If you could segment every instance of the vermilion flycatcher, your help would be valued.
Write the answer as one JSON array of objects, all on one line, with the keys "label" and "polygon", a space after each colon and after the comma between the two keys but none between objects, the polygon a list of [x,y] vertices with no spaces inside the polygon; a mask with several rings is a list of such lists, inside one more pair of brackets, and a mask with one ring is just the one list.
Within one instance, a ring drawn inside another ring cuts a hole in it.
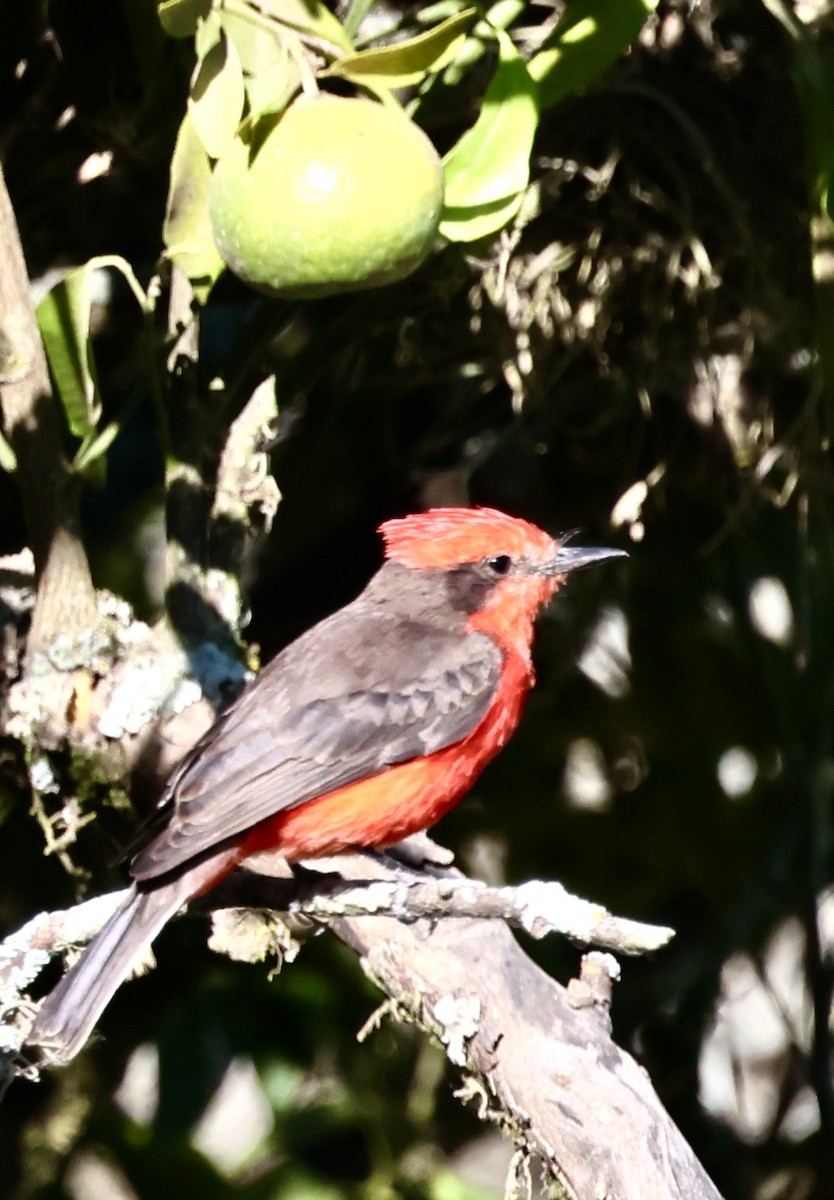
[{"label": "vermilion flycatcher", "polygon": [[386,561],[358,598],[301,636],[273,659],[185,757],[168,782],[161,803],[171,811],[168,824],[132,861],[130,894],[42,1006],[27,1041],[42,1047],[52,1061],[67,1061],[82,1047],[110,998],[166,922],[191,898],[204,893],[252,854],[270,849],[293,861],[369,847],[385,847],[435,823],[468,791],[476,777],[514,732],[534,676],[530,657],[534,617],[573,569],[624,552],[568,546],[529,523],[490,509],[441,508],[382,524]]}]

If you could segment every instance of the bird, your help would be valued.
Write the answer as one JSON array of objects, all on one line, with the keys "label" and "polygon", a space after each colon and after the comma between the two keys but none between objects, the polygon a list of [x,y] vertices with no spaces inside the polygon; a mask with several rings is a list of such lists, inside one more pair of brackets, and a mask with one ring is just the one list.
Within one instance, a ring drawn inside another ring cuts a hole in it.
[{"label": "bird", "polygon": [[491,508],[442,507],[383,522],[384,562],[358,597],[302,634],[272,659],[179,762],[159,799],[168,823],[132,859],[128,895],[42,1004],[26,1041],[51,1066],[70,1061],[87,1042],[107,1004],[164,926],[186,903],[205,893],[251,856],[270,849],[291,862],[371,848],[383,849],[433,825],[460,800],[514,732],[534,678],[532,647],[535,618],[575,569],[626,553],[620,549],[577,547],[525,520]]}]

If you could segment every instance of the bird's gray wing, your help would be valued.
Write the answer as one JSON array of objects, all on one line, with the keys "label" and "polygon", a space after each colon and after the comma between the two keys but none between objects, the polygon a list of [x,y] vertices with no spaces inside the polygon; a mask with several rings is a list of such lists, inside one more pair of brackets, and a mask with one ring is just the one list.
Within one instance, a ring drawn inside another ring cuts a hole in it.
[{"label": "bird's gray wing", "polygon": [[482,721],[497,691],[504,655],[485,634],[448,631],[345,609],[309,631],[274,659],[198,743],[170,779],[163,799],[174,806],[168,826],[135,857],[130,870],[137,881],[160,877],[275,814],[375,774],[388,767],[431,754],[466,738]]}]

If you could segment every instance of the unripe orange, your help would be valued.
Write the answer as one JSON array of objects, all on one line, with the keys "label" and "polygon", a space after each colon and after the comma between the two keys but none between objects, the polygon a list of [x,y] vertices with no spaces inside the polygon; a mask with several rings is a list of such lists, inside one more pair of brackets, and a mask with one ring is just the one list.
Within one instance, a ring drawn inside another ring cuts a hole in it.
[{"label": "unripe orange", "polygon": [[257,289],[276,295],[317,296],[372,287],[403,279],[425,259],[434,242],[443,203],[443,170],[438,155],[426,135],[400,110],[365,99],[350,99],[323,94],[299,99],[284,114],[253,155],[240,138],[217,163],[211,184],[210,213],[214,236],[223,259],[234,273]]}]

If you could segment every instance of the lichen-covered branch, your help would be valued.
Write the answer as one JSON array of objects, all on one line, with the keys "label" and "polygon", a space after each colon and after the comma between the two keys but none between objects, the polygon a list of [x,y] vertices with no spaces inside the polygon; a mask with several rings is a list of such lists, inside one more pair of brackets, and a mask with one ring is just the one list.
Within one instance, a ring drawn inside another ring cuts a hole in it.
[{"label": "lichen-covered branch", "polygon": [[[580,978],[564,988],[541,972],[517,945],[501,913],[540,932],[565,900],[565,912],[580,915],[579,926],[566,919],[569,936],[595,941],[587,919],[593,907],[564,894],[554,906],[546,903],[561,891],[558,885],[535,884],[514,888],[490,888],[450,873],[420,877],[366,854],[322,860],[296,877],[241,871],[223,883],[202,905],[249,904],[320,919],[357,952],[364,970],[387,995],[386,1009],[439,1039],[465,1077],[461,1095],[477,1102],[481,1115],[501,1124],[523,1154],[540,1160],[569,1196],[584,1200],[609,1195],[628,1200],[719,1200],[717,1192],[672,1122],[642,1069],[611,1040],[608,1009],[617,962],[597,952],[586,957]],[[18,1044],[27,1021],[15,996],[33,980],[49,954],[89,939],[120,898],[120,892],[63,913],[40,915],[7,941],[0,952],[0,997],[7,1013],[19,1016],[3,1043],[10,1048]],[[287,930],[276,931],[275,913],[237,913],[224,907],[217,914],[214,944],[235,957],[258,959],[271,951],[293,949]],[[608,945],[619,925],[627,932],[618,938],[630,948],[664,941],[670,932],[609,917],[597,922]],[[263,870],[281,869],[277,860],[266,855]]]},{"label": "lichen-covered branch", "polygon": [[239,872],[213,893],[212,908],[220,903],[277,909],[331,923],[336,918],[383,914],[404,921],[475,918],[504,921],[538,938],[556,932],[582,943],[626,954],[641,954],[659,949],[674,936],[674,930],[611,915],[604,907],[572,895],[559,882],[530,881],[517,886],[494,887],[452,871],[428,875],[398,870],[390,877],[354,882],[343,874],[322,876],[314,869],[295,880],[272,880],[251,872]]},{"label": "lichen-covered branch", "polygon": [[[450,1059],[462,1068],[465,1081],[460,1095],[477,1102],[480,1114],[500,1124],[524,1154],[539,1160],[573,1200],[615,1197],[619,1200],[720,1200],[719,1194],[662,1105],[645,1071],[611,1039],[605,987],[594,987],[592,979],[601,972],[592,960],[579,982],[566,989],[545,974],[524,954],[505,922],[476,920],[406,923],[370,916],[339,919],[330,924],[333,931],[357,952],[365,972],[384,991],[397,1014],[440,1039]],[[337,859],[321,865],[337,870]]]},{"label": "lichen-covered branch", "polygon": [[[0,707],[0,732],[31,748],[28,757],[32,789],[39,793],[53,793],[63,802],[56,813],[54,799],[49,803],[58,824],[67,823],[74,800],[72,780],[60,774],[62,763],[51,759],[50,751],[68,745],[81,752],[99,778],[122,785],[140,761],[149,786],[157,791],[175,763],[212,721],[221,698],[236,694],[248,676],[238,657],[209,642],[186,650],[163,621],[153,628],[135,619],[128,603],[102,590],[96,596],[100,649],[83,670],[40,671],[29,675],[8,664],[9,682]],[[6,646],[15,646],[35,601],[32,555],[25,553],[0,560],[0,619],[7,623],[4,633]]]},{"label": "lichen-covered branch", "polygon": [[[516,887],[493,887],[451,871],[429,876],[398,868],[379,867],[389,877],[354,881],[350,875],[351,864],[364,871],[368,859],[358,854],[340,861],[342,873],[321,873],[311,865],[299,875],[277,877],[246,870],[238,872],[215,889],[200,905],[214,911],[234,907],[267,909],[330,923],[337,919],[385,915],[406,923],[452,919],[503,920],[540,938],[554,931],[580,942],[630,954],[657,950],[673,936],[673,930],[615,917],[599,906],[571,895],[557,882],[532,881]],[[91,899],[70,909],[39,914],[0,944],[0,1011],[13,1009],[51,957],[87,943],[99,930],[125,896],[122,891]],[[0,1032],[0,1047],[14,1045],[14,1037],[8,1030],[4,1038]],[[227,947],[237,958],[247,956],[232,944]],[[258,949],[254,957],[263,958],[266,944]]]},{"label": "lichen-covered branch", "polygon": [[55,406],[45,355],[31,300],[28,276],[12,205],[0,169],[0,402],[4,433],[16,457],[16,475],[38,576],[38,592],[27,645],[26,668],[41,669],[59,639],[63,656],[73,658],[72,667],[85,663],[97,623],[95,597],[86,554],[80,535],[78,482],[72,473],[64,453],[60,418]]}]

